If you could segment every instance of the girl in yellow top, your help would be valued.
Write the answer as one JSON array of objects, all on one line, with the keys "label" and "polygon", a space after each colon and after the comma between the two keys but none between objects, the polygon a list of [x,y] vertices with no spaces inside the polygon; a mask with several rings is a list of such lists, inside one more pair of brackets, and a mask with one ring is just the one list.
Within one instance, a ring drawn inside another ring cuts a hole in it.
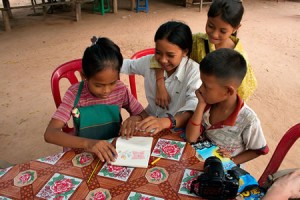
[{"label": "girl in yellow top", "polygon": [[[247,63],[247,72],[245,77],[242,83],[238,89],[238,94],[245,102],[253,94],[257,86],[257,82],[252,68],[247,59],[246,53],[244,52],[240,40],[235,36],[237,31],[241,25],[240,23],[244,12],[244,8],[241,0],[214,0],[209,9],[208,13],[208,17],[206,25],[206,34],[200,33],[193,34],[193,45],[191,54],[190,58],[194,60],[199,63],[204,58],[206,54],[220,48],[228,48],[233,49],[237,51],[243,55]],[[165,89],[163,75],[164,77],[164,73],[162,69],[156,71],[157,83],[156,100],[156,104],[166,109],[171,100]],[[153,63],[152,68],[160,68],[160,66]]]}]

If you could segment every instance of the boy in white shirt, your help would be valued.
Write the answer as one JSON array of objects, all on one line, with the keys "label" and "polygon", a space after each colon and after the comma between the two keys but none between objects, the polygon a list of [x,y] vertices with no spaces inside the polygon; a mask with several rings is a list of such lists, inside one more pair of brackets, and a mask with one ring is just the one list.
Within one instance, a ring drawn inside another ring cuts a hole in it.
[{"label": "boy in white shirt", "polygon": [[234,50],[222,48],[208,54],[200,63],[200,69],[202,84],[200,88],[195,93],[198,98],[198,104],[194,113],[187,125],[186,132],[186,137],[189,142],[197,142],[200,137],[207,139],[219,147],[219,153],[224,157],[228,157],[237,164],[242,164],[259,156],[268,153],[268,147],[258,118],[254,111],[246,105],[237,93],[237,89],[240,85],[246,73],[247,69],[246,61],[241,54]]}]

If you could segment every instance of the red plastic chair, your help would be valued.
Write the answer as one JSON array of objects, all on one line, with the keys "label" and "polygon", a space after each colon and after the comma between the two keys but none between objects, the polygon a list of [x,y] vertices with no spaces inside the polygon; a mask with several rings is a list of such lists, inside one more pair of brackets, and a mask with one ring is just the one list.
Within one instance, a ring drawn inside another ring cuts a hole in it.
[{"label": "red plastic chair", "polygon": [[[68,79],[71,85],[75,84],[75,83],[79,82],[79,81],[76,76],[75,72],[79,72],[81,75],[82,65],[82,59],[77,59],[65,63],[56,68],[52,74],[51,79],[51,87],[52,93],[56,107],[58,108],[62,101],[60,93],[60,87],[59,83],[62,78],[64,78]],[[67,123],[64,128],[63,126],[63,131],[67,133],[73,132],[73,128],[70,128]]]},{"label": "red plastic chair", "polygon": [[[135,53],[131,58],[132,59],[137,59],[144,56],[151,54],[155,54],[155,48],[147,48],[149,49],[145,49]],[[137,93],[136,88],[135,75],[133,74],[131,75],[129,75],[129,80],[131,92],[136,99],[137,99]]]},{"label": "red plastic chair", "polygon": [[296,141],[300,136],[300,122],[289,129],[284,135],[279,142],[268,164],[263,173],[258,181],[259,185],[262,187],[267,180],[269,175],[273,174],[277,171],[286,155],[289,150]]}]

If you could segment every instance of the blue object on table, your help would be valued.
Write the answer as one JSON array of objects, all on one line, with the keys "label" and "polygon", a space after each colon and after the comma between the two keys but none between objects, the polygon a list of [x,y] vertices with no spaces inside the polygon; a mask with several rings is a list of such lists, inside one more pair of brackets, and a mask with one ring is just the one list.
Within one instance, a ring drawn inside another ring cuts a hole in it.
[{"label": "blue object on table", "polygon": [[136,0],[136,12],[143,11],[148,12],[149,8],[148,7],[148,0]]},{"label": "blue object on table", "polygon": [[94,0],[93,11],[96,12],[101,12],[101,13],[103,16],[105,12],[110,12],[111,8],[110,7],[110,0]]},{"label": "blue object on table", "polygon": [[[244,170],[242,169],[241,169],[237,171],[242,171],[245,173],[240,174],[239,177],[240,178],[239,183],[239,187],[238,192],[244,199],[245,200],[259,200],[264,196],[265,192],[259,185],[256,179],[250,174]],[[221,161],[223,165],[225,171],[234,169],[236,172],[239,167],[233,162],[228,158],[224,158],[218,154],[217,149],[218,151],[218,147],[209,141],[205,140],[206,141],[201,141],[197,143],[192,144],[193,147],[196,151],[204,160],[211,156],[215,156],[219,158]]]}]

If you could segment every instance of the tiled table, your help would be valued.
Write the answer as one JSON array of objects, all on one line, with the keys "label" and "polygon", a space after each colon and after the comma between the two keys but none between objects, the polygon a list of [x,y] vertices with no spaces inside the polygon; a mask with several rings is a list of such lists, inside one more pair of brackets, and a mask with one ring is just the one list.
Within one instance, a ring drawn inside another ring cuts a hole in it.
[{"label": "tiled table", "polygon": [[[152,196],[152,199],[199,199],[199,197],[191,196],[187,189],[192,179],[195,179],[203,168],[203,162],[199,161],[195,154],[195,150],[188,144],[183,142],[178,133],[172,133],[168,131],[163,131],[154,137],[152,148],[153,153],[157,143],[168,143],[165,151],[170,152],[177,148],[176,144],[184,145],[183,150],[179,157],[175,156],[180,160],[172,159],[162,158],[153,166],[149,165],[147,169],[141,168],[136,168],[116,167],[101,163],[97,168],[89,183],[87,181],[98,161],[94,155],[78,149],[28,162],[20,164],[8,169],[0,171],[0,199],[54,199],[55,196],[58,199],[94,199],[106,196],[104,199],[127,199],[130,197],[136,197],[130,199],[140,199],[141,196],[148,197]],[[151,155],[151,159],[156,158]]]}]

